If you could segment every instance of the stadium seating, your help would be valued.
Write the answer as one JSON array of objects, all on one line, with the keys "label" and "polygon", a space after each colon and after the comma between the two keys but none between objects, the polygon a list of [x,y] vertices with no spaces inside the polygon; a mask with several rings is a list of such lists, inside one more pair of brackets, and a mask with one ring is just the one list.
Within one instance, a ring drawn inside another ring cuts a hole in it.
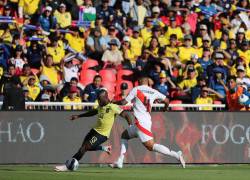
[{"label": "stadium seating", "polygon": [[116,75],[113,69],[104,69],[99,71],[99,75],[102,77],[102,81],[106,81],[113,82],[113,83],[116,82]]},{"label": "stadium seating", "polygon": [[80,83],[85,86],[93,82],[93,77],[94,79],[95,75],[97,75],[97,72],[93,70],[87,69],[82,69],[80,73]]},{"label": "stadium seating", "polygon": [[130,70],[120,69],[122,70],[118,70],[117,75],[117,81],[126,80],[130,80],[128,79],[132,80],[131,77],[131,76],[133,73],[134,72]]},{"label": "stadium seating", "polygon": [[98,62],[95,60],[91,59],[87,59],[82,65],[82,68],[83,70],[88,69],[92,67],[94,67],[98,65]]},{"label": "stadium seating", "polygon": [[[180,100],[174,100],[170,101],[170,104],[182,104],[182,101]],[[173,111],[177,110],[177,111],[181,110],[185,110],[185,108],[181,107],[171,107],[171,110],[175,110]]]}]

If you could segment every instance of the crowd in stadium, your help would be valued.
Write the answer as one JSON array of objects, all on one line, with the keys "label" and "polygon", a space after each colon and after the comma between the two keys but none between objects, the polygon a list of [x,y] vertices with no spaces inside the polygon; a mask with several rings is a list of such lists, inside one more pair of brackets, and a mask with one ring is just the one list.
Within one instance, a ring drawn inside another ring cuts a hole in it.
[{"label": "crowd in stadium", "polygon": [[[169,97],[171,101],[176,103],[213,104],[227,104],[228,110],[243,110],[248,102],[239,103],[239,97],[243,94],[248,95],[250,88],[250,48],[249,44],[250,36],[250,0],[110,0],[0,0],[0,102],[5,98],[17,100],[19,96],[10,93],[17,87],[22,90],[25,101],[82,102],[95,102],[97,92],[102,86],[108,90],[110,98],[118,100],[124,98],[132,88],[138,84],[137,77],[144,76],[150,77],[150,85]],[[206,107],[202,110],[211,110],[211,107]],[[82,107],[75,106],[74,109],[81,109]]]}]

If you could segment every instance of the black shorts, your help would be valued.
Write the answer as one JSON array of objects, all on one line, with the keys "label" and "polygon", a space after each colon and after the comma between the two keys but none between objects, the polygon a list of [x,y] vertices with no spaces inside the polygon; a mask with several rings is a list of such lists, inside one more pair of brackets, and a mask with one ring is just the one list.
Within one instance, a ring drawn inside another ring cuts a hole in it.
[{"label": "black shorts", "polygon": [[89,144],[91,148],[91,149],[95,149],[96,147],[100,145],[106,141],[107,141],[108,138],[107,137],[100,134],[96,131],[93,129],[91,129],[89,133],[86,136],[83,142],[83,144]]}]

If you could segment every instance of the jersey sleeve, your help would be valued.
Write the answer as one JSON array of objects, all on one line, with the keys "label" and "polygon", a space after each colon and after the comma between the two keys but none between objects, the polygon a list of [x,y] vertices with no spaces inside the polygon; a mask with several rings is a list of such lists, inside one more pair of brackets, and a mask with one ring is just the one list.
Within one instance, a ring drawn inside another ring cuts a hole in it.
[{"label": "jersey sleeve", "polygon": [[125,99],[127,102],[131,102],[136,96],[136,88],[133,88]]},{"label": "jersey sleeve", "polygon": [[115,114],[119,114],[123,111],[118,105],[114,104],[113,103],[111,107],[114,113]]}]

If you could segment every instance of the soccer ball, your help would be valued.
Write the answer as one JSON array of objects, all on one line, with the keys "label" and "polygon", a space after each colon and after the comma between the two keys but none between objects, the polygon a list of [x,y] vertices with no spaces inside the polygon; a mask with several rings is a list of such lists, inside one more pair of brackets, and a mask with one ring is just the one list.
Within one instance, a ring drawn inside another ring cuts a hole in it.
[{"label": "soccer ball", "polygon": [[242,104],[246,103],[249,99],[249,97],[247,95],[243,94],[239,97],[239,103]]},{"label": "soccer ball", "polygon": [[68,169],[72,171],[76,171],[78,169],[79,165],[79,163],[77,159],[73,158],[69,160],[67,160],[65,164]]}]

